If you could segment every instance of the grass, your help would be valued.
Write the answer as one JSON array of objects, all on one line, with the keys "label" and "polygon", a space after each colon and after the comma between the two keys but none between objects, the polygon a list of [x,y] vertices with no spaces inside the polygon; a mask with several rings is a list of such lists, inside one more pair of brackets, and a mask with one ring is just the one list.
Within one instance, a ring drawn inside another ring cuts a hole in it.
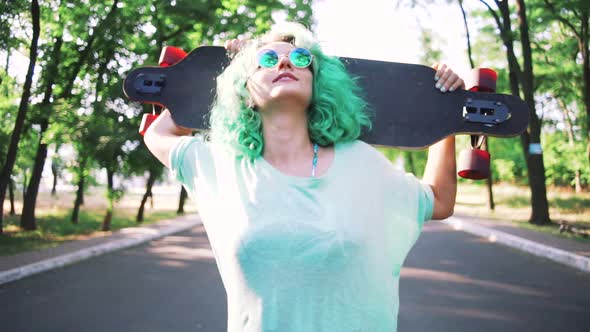
[{"label": "grass", "polygon": [[57,212],[37,217],[37,229],[33,231],[23,231],[18,225],[20,221],[20,216],[9,216],[5,221],[4,236],[0,237],[0,256],[13,255],[22,252],[42,249],[56,246],[63,242],[83,239],[92,236],[102,236],[107,235],[114,231],[124,228],[149,224],[156,221],[176,217],[176,211],[160,211],[147,214],[144,218],[143,223],[139,224],[135,221],[135,211],[121,210],[115,211],[111,225],[111,232],[106,232],[100,231],[105,211],[94,210],[81,212],[79,216],[79,224],[73,224],[70,220],[71,211],[61,210]]},{"label": "grass", "polygon": [[[53,247],[65,242],[100,236],[106,236],[119,229],[149,224],[157,221],[176,217],[177,195],[154,194],[154,206],[148,201],[145,207],[143,223],[138,224],[135,220],[142,194],[127,194],[115,207],[111,224],[111,231],[107,232],[101,231],[102,221],[106,212],[106,199],[101,191],[91,191],[85,198],[85,205],[81,207],[78,224],[73,224],[70,220],[73,198],[73,193],[60,193],[58,197],[53,197],[46,193],[40,193],[36,210],[36,223],[37,229],[33,231],[25,231],[20,228],[20,215],[10,216],[5,216],[3,227],[4,233],[0,238],[0,256],[14,255],[19,253]],[[185,211],[189,213],[195,211],[190,200],[185,202]],[[17,212],[21,210],[21,202],[17,196],[16,207]],[[9,207],[6,203],[4,211],[8,211]]]},{"label": "grass", "polygon": [[494,212],[488,208],[488,193],[484,182],[479,183],[459,183],[455,212],[461,214],[513,222],[517,226],[565,238],[571,238],[584,243],[590,243],[590,238],[582,238],[581,236],[568,233],[559,233],[559,221],[565,221],[574,226],[590,228],[590,192],[577,193],[559,188],[548,188],[548,199],[550,216],[553,222],[549,225],[541,226],[528,223],[531,214],[530,199],[530,192],[528,187],[519,186],[508,184],[495,184],[493,188],[494,200],[496,204]]},{"label": "grass", "polygon": [[[590,227],[590,193],[575,193],[557,188],[548,188],[548,196],[551,217],[554,222],[547,226],[539,226],[528,223],[530,215],[530,195],[528,187],[517,186],[508,184],[495,184],[493,189],[496,206],[495,211],[490,211],[487,206],[487,190],[484,182],[476,183],[466,183],[460,182],[458,188],[457,202],[455,212],[460,214],[514,222],[517,226],[567,238],[573,238],[581,242],[590,243],[590,239],[567,233],[560,234],[557,221],[564,220],[575,226]],[[55,198],[46,193],[40,193],[37,208],[37,231],[22,231],[19,226],[20,216],[7,216],[4,220],[4,235],[0,237],[0,256],[13,255],[18,253],[56,246],[64,242],[98,236],[105,236],[111,233],[100,231],[107,204],[102,191],[93,190],[85,196],[85,203],[80,212],[79,224],[75,225],[70,222],[71,209],[74,198],[74,192],[62,192]],[[178,193],[168,191],[168,193],[155,193],[153,207],[148,200],[146,207],[144,224],[175,217],[175,212],[178,202]],[[111,226],[112,231],[127,227],[137,226],[135,219],[142,193],[128,193],[116,205]],[[193,205],[188,199],[185,205],[186,213],[195,212]],[[20,197],[17,196],[16,210],[21,211]],[[6,201],[4,211],[10,210]]]}]

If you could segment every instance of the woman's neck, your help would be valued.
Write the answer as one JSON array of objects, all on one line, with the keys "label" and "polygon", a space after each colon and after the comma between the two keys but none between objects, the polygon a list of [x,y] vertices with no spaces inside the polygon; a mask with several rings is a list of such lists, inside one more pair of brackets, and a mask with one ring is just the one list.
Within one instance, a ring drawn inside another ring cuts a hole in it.
[{"label": "woman's neck", "polygon": [[285,166],[290,169],[296,169],[301,164],[312,160],[313,156],[313,144],[309,137],[307,121],[307,115],[305,110],[282,109],[284,110],[269,112],[264,112],[262,117],[263,125],[264,146],[263,157],[272,164],[278,166]]}]

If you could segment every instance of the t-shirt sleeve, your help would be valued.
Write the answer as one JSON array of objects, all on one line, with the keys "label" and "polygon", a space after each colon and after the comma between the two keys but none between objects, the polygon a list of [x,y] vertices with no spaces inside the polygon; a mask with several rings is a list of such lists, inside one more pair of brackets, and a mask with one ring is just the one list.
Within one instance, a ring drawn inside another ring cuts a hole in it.
[{"label": "t-shirt sleeve", "polygon": [[407,173],[406,175],[409,179],[410,183],[416,188],[417,212],[417,219],[419,223],[421,229],[425,222],[431,220],[432,218],[434,206],[434,195],[431,186],[418,180],[413,174]]},{"label": "t-shirt sleeve", "polygon": [[204,142],[200,137],[186,136],[178,140],[176,144],[171,148],[169,155],[169,163],[172,176],[186,187],[187,191],[192,192],[194,188],[195,181],[199,175],[198,173],[199,167],[199,153],[203,148]]}]

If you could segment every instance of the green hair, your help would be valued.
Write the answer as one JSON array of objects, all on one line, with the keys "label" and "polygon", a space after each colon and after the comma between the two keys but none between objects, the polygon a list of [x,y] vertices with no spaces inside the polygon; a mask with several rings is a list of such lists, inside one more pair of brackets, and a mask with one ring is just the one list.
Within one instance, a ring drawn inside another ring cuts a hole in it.
[{"label": "green hair", "polygon": [[256,57],[256,50],[261,46],[272,41],[288,41],[297,47],[308,48],[314,56],[311,68],[313,75],[313,94],[308,110],[308,130],[311,141],[327,147],[336,143],[356,140],[361,134],[364,127],[371,128],[371,122],[368,112],[368,104],[362,95],[362,91],[356,78],[352,78],[339,58],[325,55],[310,31],[300,24],[290,22],[275,26],[270,32],[258,39],[252,40],[242,47],[228,66],[217,79],[216,95],[210,114],[210,140],[227,144],[236,150],[238,156],[244,156],[254,159],[261,155],[264,147],[261,116],[253,107],[250,94],[246,87],[246,82],[257,68],[253,65]]}]

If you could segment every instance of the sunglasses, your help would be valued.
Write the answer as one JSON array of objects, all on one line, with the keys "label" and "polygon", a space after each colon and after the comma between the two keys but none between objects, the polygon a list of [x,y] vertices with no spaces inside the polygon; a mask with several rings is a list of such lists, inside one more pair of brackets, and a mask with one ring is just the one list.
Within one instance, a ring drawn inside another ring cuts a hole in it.
[{"label": "sunglasses", "polygon": [[[310,51],[304,48],[294,48],[289,52],[288,56],[289,60],[295,67],[300,68],[305,68],[309,66],[312,62],[313,56]],[[257,55],[258,63],[260,67],[267,68],[272,68],[278,65],[279,61],[279,56],[277,52],[271,49],[265,49],[260,51]]]}]

